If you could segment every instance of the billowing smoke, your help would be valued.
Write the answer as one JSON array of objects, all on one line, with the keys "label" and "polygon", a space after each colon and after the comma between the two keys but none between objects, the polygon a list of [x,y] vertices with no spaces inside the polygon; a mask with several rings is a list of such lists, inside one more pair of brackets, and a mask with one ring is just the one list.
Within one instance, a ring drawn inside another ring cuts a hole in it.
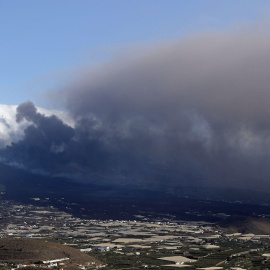
[{"label": "billowing smoke", "polygon": [[[3,148],[9,145],[13,142],[17,142],[24,137],[24,132],[25,128],[31,124],[30,122],[25,120],[19,122],[16,122],[17,105],[6,105],[0,104],[0,148]],[[53,110],[48,110],[38,107],[37,111],[45,116],[49,116],[53,114],[60,118],[63,121],[70,126],[75,126],[72,120],[66,112]]]},{"label": "billowing smoke", "polygon": [[[66,124],[55,115],[46,116],[38,111],[32,102],[28,101],[21,104],[17,107],[16,122],[26,121],[32,123],[25,128],[23,139],[6,147],[2,152],[3,155],[7,161],[16,161],[16,164],[21,164],[30,169],[42,173],[48,173],[61,175],[76,173],[82,173],[85,169],[85,173],[97,171],[102,166],[97,163],[98,157],[103,150],[98,145],[98,137],[92,139],[84,134],[84,130],[79,127],[79,123],[75,128]],[[91,123],[83,121],[87,128]]]},{"label": "billowing smoke", "polygon": [[270,34],[263,32],[256,33],[252,31],[215,33],[186,38],[170,44],[153,46],[140,53],[134,52],[130,55],[103,65],[94,71],[83,71],[81,76],[57,94],[65,103],[67,109],[77,124],[73,127],[68,126],[54,116],[47,117],[36,112],[34,105],[29,102],[19,105],[17,112],[17,121],[25,119],[33,123],[25,131],[24,140],[13,144],[5,150],[5,156],[16,159],[31,168],[44,170],[57,174],[79,175],[87,181],[95,181],[99,179],[106,181],[145,184],[192,185],[239,186],[254,188],[270,186],[270,78]]}]

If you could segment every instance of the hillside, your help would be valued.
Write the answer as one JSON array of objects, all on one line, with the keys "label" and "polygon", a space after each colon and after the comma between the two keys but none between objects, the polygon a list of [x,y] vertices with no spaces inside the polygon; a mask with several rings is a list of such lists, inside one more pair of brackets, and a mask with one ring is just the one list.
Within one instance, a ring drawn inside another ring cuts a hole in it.
[{"label": "hillside", "polygon": [[242,233],[266,234],[270,234],[270,220],[266,218],[244,217],[246,216],[231,216],[231,217],[227,219],[220,224],[223,227],[228,229],[229,230],[236,231]]},{"label": "hillside", "polygon": [[23,263],[27,264],[32,263],[36,263],[40,261],[44,261],[65,258],[69,258],[69,260],[65,261],[68,269],[72,269],[77,264],[85,264],[93,262],[97,264],[101,263],[92,257],[77,250],[68,246],[63,245],[56,243],[42,241],[38,240],[26,239],[14,239],[10,238],[8,239],[0,239],[0,262],[15,263]]}]

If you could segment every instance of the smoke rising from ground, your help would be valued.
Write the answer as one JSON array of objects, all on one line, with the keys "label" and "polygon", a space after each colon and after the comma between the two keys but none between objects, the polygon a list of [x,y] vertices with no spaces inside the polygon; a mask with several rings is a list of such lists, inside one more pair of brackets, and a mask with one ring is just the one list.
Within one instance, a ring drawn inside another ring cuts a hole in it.
[{"label": "smoke rising from ground", "polygon": [[7,148],[4,153],[10,158],[16,158],[27,166],[60,174],[78,174],[88,181],[95,181],[102,178],[102,181],[133,183],[180,185],[244,186],[251,188],[258,188],[262,185],[270,186],[270,44],[270,33],[262,32],[257,33],[253,30],[240,32],[212,33],[186,38],[166,45],[153,46],[140,53],[132,52],[130,55],[103,65],[94,71],[86,71],[72,83],[57,93],[76,122],[74,127],[67,126],[55,116],[47,117],[37,113],[33,104],[29,102],[20,105],[17,110],[17,120],[25,119],[33,123],[25,131],[25,136],[23,140]]}]

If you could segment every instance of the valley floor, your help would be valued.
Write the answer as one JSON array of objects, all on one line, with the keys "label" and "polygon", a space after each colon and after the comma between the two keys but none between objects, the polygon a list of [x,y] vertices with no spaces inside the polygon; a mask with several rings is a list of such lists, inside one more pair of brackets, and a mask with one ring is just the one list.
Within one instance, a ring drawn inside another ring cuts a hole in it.
[{"label": "valley floor", "polygon": [[[133,220],[112,220],[84,219],[75,217],[52,206],[46,207],[19,204],[13,201],[0,201],[0,213],[1,217],[0,238],[24,238],[39,239],[56,242],[76,248],[92,256],[103,263],[101,265],[77,264],[77,269],[96,269],[101,267],[105,269],[176,269],[180,268],[195,269],[270,269],[270,235],[258,235],[251,233],[245,234],[235,231],[230,232],[213,223],[202,221],[190,221],[176,220],[170,217],[164,218],[150,218],[143,215],[136,215]],[[66,268],[65,260],[53,262],[46,262],[41,265],[58,268]],[[9,269],[24,266],[9,264],[2,260],[0,269]]]}]

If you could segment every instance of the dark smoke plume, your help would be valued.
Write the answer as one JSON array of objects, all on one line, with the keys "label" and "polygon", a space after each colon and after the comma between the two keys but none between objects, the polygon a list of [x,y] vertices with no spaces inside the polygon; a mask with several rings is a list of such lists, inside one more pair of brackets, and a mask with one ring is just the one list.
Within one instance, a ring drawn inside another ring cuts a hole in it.
[{"label": "dark smoke plume", "polygon": [[29,167],[46,170],[52,173],[77,174],[88,181],[99,179],[120,183],[156,184],[181,185],[242,186],[253,188],[270,187],[270,34],[261,32],[257,34],[252,31],[239,32],[230,32],[219,34],[207,34],[185,39],[166,45],[154,46],[142,53],[112,61],[96,70],[87,72],[58,93],[76,122],[75,128],[67,126],[55,117],[46,117],[37,113],[32,103],[26,102],[18,107],[17,120],[24,118],[32,122],[31,126],[26,129],[24,139],[5,150],[9,157],[15,157]]}]

